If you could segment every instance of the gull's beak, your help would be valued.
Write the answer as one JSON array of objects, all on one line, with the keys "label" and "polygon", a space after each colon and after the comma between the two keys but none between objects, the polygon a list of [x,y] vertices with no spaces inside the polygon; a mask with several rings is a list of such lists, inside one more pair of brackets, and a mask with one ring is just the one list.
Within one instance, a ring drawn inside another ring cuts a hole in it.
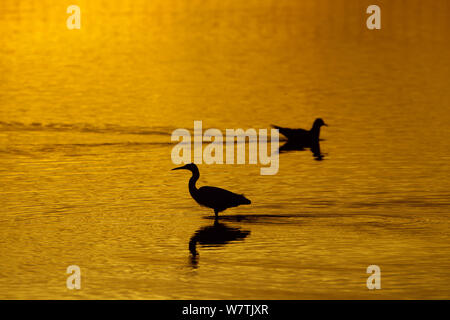
[{"label": "gull's beak", "polygon": [[324,123],[323,124],[323,125],[328,127],[328,124]]},{"label": "gull's beak", "polygon": [[171,169],[171,170],[175,170],[186,169],[186,166],[182,166],[180,167],[179,167]]}]

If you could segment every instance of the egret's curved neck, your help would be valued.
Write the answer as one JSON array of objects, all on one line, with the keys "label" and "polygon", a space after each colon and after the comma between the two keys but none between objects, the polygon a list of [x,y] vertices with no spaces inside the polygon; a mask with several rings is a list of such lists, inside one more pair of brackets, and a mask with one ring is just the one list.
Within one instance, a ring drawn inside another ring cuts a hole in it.
[{"label": "egret's curved neck", "polygon": [[192,175],[189,181],[189,190],[191,194],[192,195],[196,194],[198,190],[196,186],[196,183],[199,178],[200,175],[198,170],[193,170],[192,173]]}]

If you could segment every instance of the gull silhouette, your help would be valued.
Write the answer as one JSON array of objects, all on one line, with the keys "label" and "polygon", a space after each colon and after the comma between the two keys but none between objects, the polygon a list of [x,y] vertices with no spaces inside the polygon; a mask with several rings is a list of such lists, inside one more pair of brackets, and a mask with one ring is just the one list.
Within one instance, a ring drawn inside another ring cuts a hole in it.
[{"label": "gull silhouette", "polygon": [[275,125],[271,125],[276,129],[278,129],[281,134],[285,136],[290,144],[294,144],[299,147],[307,147],[311,148],[313,146],[319,141],[320,129],[323,126],[328,126],[321,118],[317,118],[314,122],[312,127],[310,130],[300,129],[295,129],[280,127]]}]

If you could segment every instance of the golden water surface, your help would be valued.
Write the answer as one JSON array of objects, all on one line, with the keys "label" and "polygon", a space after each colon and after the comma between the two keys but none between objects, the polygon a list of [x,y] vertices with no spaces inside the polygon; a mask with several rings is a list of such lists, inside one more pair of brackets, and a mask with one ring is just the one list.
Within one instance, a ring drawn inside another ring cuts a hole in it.
[{"label": "golden water surface", "polygon": [[[394,0],[290,0],[144,0],[110,1],[4,0],[0,2],[0,299],[335,299],[450,298],[450,169],[450,89],[450,1]],[[316,161],[309,150],[280,153],[280,170],[275,176],[260,176],[260,165],[199,165],[201,175],[198,185],[218,186],[247,195],[253,204],[223,211],[219,226],[213,224],[212,210],[198,206],[187,193],[188,171],[171,171],[171,132],[179,127],[192,130],[194,120],[202,120],[204,128],[268,128],[273,123],[281,126],[307,128],[320,116],[331,126],[321,129],[323,161]],[[366,7],[371,4],[381,5],[382,30],[366,29]],[[81,290],[66,289],[66,269],[70,264],[81,267]],[[81,7],[81,30],[68,30],[66,7],[72,3]],[[381,290],[366,289],[367,267],[374,264],[381,268]],[[195,242],[199,256],[192,258],[188,242]]]}]

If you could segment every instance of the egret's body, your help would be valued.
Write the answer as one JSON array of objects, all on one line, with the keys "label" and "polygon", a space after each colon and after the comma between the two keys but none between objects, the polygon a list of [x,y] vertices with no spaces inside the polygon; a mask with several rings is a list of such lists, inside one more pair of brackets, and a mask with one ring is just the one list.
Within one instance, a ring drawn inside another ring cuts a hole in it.
[{"label": "egret's body", "polygon": [[327,126],[321,118],[319,118],[314,121],[312,128],[310,130],[300,129],[294,129],[281,127],[273,125],[273,127],[279,130],[279,132],[287,138],[289,143],[299,145],[305,147],[311,147],[319,141],[320,129],[323,126]]},{"label": "egret's body", "polygon": [[218,213],[223,211],[228,208],[235,207],[241,205],[251,204],[251,201],[243,195],[234,193],[227,190],[215,187],[205,186],[198,188],[196,187],[196,183],[200,176],[198,168],[195,164],[191,163],[184,166],[172,169],[173,170],[185,169],[191,171],[192,175],[189,181],[189,191],[193,199],[198,203],[203,206],[208,207],[214,209],[215,215],[217,219]]}]

